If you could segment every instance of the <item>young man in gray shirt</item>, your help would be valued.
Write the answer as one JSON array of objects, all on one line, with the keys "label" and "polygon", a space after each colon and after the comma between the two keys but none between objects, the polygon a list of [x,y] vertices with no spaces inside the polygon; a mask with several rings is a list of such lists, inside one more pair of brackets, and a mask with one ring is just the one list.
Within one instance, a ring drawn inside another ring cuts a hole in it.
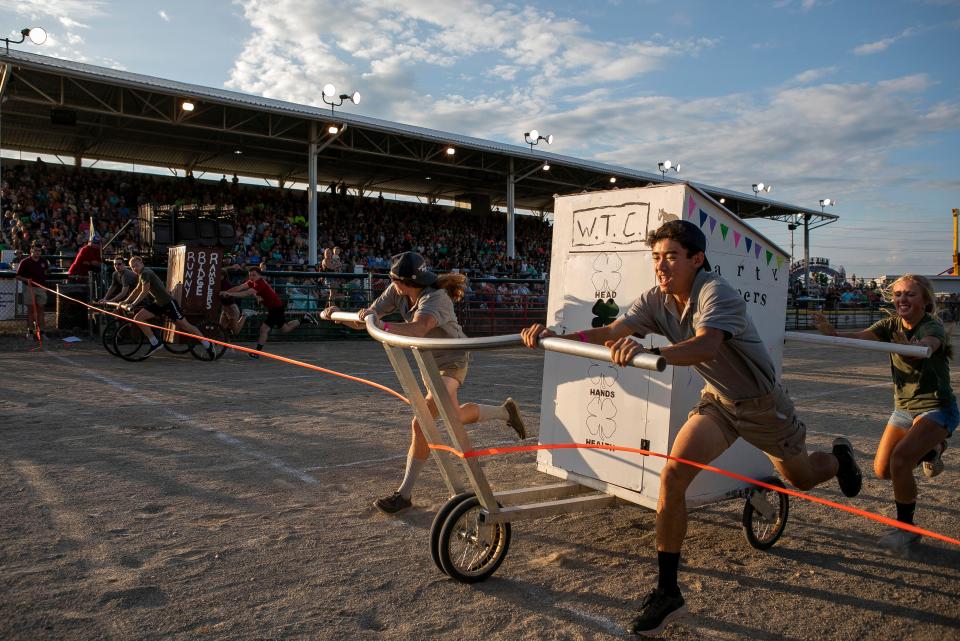
[{"label": "young man in gray shirt", "polygon": [[[857,496],[863,481],[849,441],[840,437],[833,442],[833,453],[807,451],[805,441],[806,428],[794,412],[793,404],[776,378],[775,368],[736,290],[712,271],[704,253],[706,240],[699,228],[686,220],[668,221],[645,240],[652,250],[657,286],[640,296],[623,316],[607,326],[569,334],[565,338],[609,346],[613,363],[626,367],[635,355],[646,350],[630,335],[654,333],[665,336],[672,344],[652,352],[661,354],[670,365],[692,366],[706,381],[701,398],[676,436],[671,456],[709,465],[740,437],[765,452],[783,477],[800,490],[808,490],[835,476],[845,496]],[[662,469],[656,524],[659,576],[657,587],[641,602],[640,613],[627,627],[629,633],[647,636],[658,634],[669,621],[685,613],[685,604],[677,583],[680,554],[687,527],[685,492],[701,469],[669,460]],[[521,332],[527,347],[536,347],[540,338],[556,335],[537,323]]]}]

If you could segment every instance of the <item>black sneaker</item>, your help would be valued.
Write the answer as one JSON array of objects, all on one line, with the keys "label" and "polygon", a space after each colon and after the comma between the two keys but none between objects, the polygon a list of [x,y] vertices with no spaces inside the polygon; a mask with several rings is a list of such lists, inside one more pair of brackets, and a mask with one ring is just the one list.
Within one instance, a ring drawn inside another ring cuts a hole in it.
[{"label": "black sneaker", "polygon": [[205,349],[211,361],[216,359],[216,353],[214,344],[208,341],[208,344]]},{"label": "black sneaker", "polygon": [[683,597],[679,593],[675,596],[670,596],[658,587],[652,591],[642,602],[640,606],[640,614],[631,621],[626,628],[628,633],[641,636],[655,636],[662,632],[666,625],[672,621],[685,615],[687,611]]},{"label": "black sneaker", "polygon": [[374,506],[383,512],[389,514],[393,514],[411,507],[412,503],[410,499],[404,498],[399,492],[395,492],[387,497],[380,498],[373,502]]},{"label": "black sneaker", "polygon": [[519,439],[522,440],[526,438],[526,431],[524,421],[519,411],[518,405],[513,399],[508,397],[505,402],[504,406],[508,412],[509,416],[507,420],[507,425],[514,429],[517,434]]},{"label": "black sneaker", "polygon": [[860,493],[862,486],[862,475],[860,469],[855,460],[852,444],[845,438],[839,437],[834,440],[832,452],[838,461],[839,465],[836,477],[840,488],[844,495],[848,497],[855,497]]},{"label": "black sneaker", "polygon": [[252,352],[248,352],[248,357],[252,359],[259,359],[260,357],[260,355],[256,353]]},{"label": "black sneaker", "polygon": [[152,355],[153,353],[162,348],[163,344],[162,342],[158,342],[154,345],[149,345],[147,350],[143,357],[145,359]]}]

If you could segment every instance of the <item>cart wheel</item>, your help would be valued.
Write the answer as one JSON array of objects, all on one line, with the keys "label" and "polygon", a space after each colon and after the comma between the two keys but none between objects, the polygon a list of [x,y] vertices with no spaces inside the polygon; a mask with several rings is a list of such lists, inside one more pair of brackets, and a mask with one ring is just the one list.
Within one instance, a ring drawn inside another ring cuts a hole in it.
[{"label": "cart wheel", "polygon": [[471,496],[457,504],[450,512],[441,530],[439,542],[439,557],[443,569],[452,579],[465,583],[474,583],[484,580],[493,574],[503,561],[509,548],[511,531],[509,523],[482,525],[479,519],[482,508],[476,496]]},{"label": "cart wheel", "polygon": [[450,513],[459,503],[475,495],[471,492],[463,492],[452,497],[440,508],[436,514],[430,529],[430,550],[431,556],[435,564],[441,571],[445,571],[440,561],[440,552],[439,554],[441,531],[443,526]]},{"label": "cart wheel", "polygon": [[[744,507],[742,518],[742,524],[745,537],[752,547],[761,550],[768,549],[774,545],[783,533],[787,522],[789,510],[789,495],[759,487],[754,489],[752,497],[747,500]],[[751,501],[764,501],[775,514],[773,519],[766,518],[759,512]],[[768,484],[785,487],[783,483],[777,478],[764,479]]]},{"label": "cart wheel", "polygon": [[[203,361],[212,361],[221,357],[226,349],[223,345],[212,343],[213,351],[213,355],[198,341],[191,340],[190,347],[191,354],[197,359]],[[224,342],[224,333],[217,323],[208,321],[201,324],[198,328],[205,337]]]},{"label": "cart wheel", "polygon": [[127,361],[136,362],[144,360],[146,351],[147,340],[137,324],[129,322],[120,322],[113,336],[113,353]]},{"label": "cart wheel", "polygon": [[191,350],[191,343],[173,343],[164,341],[163,345],[166,350],[174,354],[181,355],[185,354]]},{"label": "cart wheel", "polygon": [[108,352],[114,356],[119,356],[119,355],[114,346],[114,338],[119,322],[116,318],[111,318],[103,324],[102,339],[102,344]]}]

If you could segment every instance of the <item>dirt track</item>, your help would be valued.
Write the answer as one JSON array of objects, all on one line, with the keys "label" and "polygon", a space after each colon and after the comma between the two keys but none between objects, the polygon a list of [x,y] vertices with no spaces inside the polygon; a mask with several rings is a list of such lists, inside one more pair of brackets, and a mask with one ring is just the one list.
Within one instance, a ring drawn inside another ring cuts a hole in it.
[{"label": "dirt track", "polygon": [[[399,518],[384,517],[371,506],[372,499],[393,489],[402,472],[408,429],[406,406],[379,391],[281,364],[232,354],[212,365],[162,353],[141,365],[121,362],[88,342],[32,354],[23,338],[0,338],[0,639],[18,639],[600,639],[617,637],[655,574],[652,512],[631,507],[517,523],[507,560],[490,580],[471,586],[454,583],[433,566],[427,547],[431,519],[446,497],[436,468],[428,465],[414,498],[415,508]],[[758,552],[744,542],[739,523],[742,501],[712,505],[693,512],[680,579],[693,616],[667,629],[666,639],[960,639],[960,548],[925,539],[907,558],[888,556],[873,545],[883,525],[794,499],[786,534],[770,552]],[[866,472],[891,404],[888,364],[882,355],[788,345],[784,371],[815,448],[826,448],[837,432],[851,437]],[[536,435],[542,359],[531,351],[477,354],[461,399],[495,401],[512,394],[520,402]],[[381,348],[374,343],[270,344],[280,353],[399,387]],[[951,443],[944,475],[920,482],[918,524],[960,539],[960,444]],[[497,490],[553,481],[533,469],[533,454],[486,460],[485,468]],[[889,483],[868,478],[854,506],[889,515],[894,511]],[[510,439],[506,429],[489,423],[472,432],[480,446]],[[814,491],[820,496],[844,502],[834,483]]]}]

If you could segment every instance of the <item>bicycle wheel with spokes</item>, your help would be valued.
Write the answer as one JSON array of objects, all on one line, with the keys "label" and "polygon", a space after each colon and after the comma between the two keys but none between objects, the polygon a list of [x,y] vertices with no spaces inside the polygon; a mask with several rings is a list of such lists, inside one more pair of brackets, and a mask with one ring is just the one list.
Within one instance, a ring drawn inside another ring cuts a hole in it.
[{"label": "bicycle wheel with spokes", "polygon": [[127,321],[119,324],[113,338],[114,353],[125,360],[136,362],[144,360],[149,343],[139,327],[135,323]]},{"label": "bicycle wheel with spokes", "polygon": [[480,519],[482,508],[477,497],[473,496],[462,501],[451,510],[441,530],[439,542],[439,557],[443,569],[452,579],[465,583],[473,583],[485,580],[495,572],[503,561],[509,548],[511,533],[510,523],[483,524]]},{"label": "bicycle wheel with spokes", "polygon": [[[211,343],[212,350],[205,348],[200,341],[192,341],[190,347],[191,354],[197,359],[203,361],[212,361],[221,357],[227,348],[223,346],[215,343]],[[205,321],[198,326],[203,336],[223,342],[224,338],[223,331],[218,324],[210,321]]]},{"label": "bicycle wheel with spokes", "polygon": [[113,356],[119,356],[114,345],[114,338],[118,327],[121,321],[115,318],[109,318],[104,324],[101,336],[102,343],[105,349]]},{"label": "bicycle wheel with spokes", "polygon": [[[744,535],[751,546],[760,550],[766,550],[773,546],[781,536],[786,526],[789,512],[789,496],[784,493],[774,491],[763,488],[755,488],[743,507],[742,524]],[[763,480],[768,484],[784,488],[782,481],[774,477]]]},{"label": "bicycle wheel with spokes", "polygon": [[[164,339],[164,348],[168,351],[175,354],[185,354],[191,350],[192,345],[195,341],[191,339],[174,334],[172,337],[173,340],[169,342]],[[165,326],[172,327],[169,323]],[[166,332],[164,332],[164,336],[166,336]]]}]

